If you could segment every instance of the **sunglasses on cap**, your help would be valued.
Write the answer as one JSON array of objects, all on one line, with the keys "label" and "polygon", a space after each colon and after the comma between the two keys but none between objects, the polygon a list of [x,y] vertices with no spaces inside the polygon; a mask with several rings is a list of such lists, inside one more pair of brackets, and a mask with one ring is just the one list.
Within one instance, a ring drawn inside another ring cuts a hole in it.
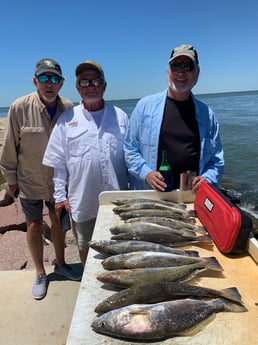
[{"label": "sunglasses on cap", "polygon": [[182,71],[186,72],[193,71],[195,67],[195,65],[192,61],[190,62],[185,62],[181,61],[183,62],[177,62],[179,63],[173,62],[175,63],[170,63],[170,67],[172,71]]},{"label": "sunglasses on cap", "polygon": [[81,79],[77,81],[77,84],[81,87],[90,87],[88,86],[98,87],[102,85],[104,85],[105,81],[103,78],[98,78],[94,79]]},{"label": "sunglasses on cap", "polygon": [[59,84],[62,78],[56,75],[50,75],[52,76],[44,75],[40,75],[36,77],[37,79],[40,83],[45,83],[49,81],[50,80],[52,84]]}]

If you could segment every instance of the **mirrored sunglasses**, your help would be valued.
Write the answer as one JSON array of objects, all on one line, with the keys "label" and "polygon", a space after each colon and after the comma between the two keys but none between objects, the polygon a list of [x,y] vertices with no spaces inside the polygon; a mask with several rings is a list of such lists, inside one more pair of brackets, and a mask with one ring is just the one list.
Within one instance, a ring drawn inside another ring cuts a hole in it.
[{"label": "mirrored sunglasses", "polygon": [[97,78],[95,79],[81,79],[77,81],[78,85],[81,87],[90,87],[88,86],[98,87],[104,84],[105,82],[103,78]]},{"label": "mirrored sunglasses", "polygon": [[52,76],[45,75],[41,75],[37,76],[37,78],[40,83],[45,83],[49,81],[50,80],[52,84],[59,84],[62,78],[56,75],[50,75]]},{"label": "mirrored sunglasses", "polygon": [[194,63],[192,62],[177,62],[179,63],[173,62],[175,63],[170,63],[170,67],[172,71],[182,71],[186,72],[193,71],[195,67]]}]

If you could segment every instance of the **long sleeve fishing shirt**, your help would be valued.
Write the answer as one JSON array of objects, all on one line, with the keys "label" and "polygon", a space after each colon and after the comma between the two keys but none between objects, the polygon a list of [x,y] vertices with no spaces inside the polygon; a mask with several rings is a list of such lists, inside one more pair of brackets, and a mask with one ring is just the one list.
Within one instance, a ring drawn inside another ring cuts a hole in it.
[{"label": "long sleeve fishing shirt", "polygon": [[124,189],[128,189],[128,175],[124,157],[123,146],[124,137],[128,122],[127,114],[119,108],[105,102],[104,112],[100,126],[98,127],[91,114],[85,109],[82,103],[63,114],[58,120],[50,138],[42,163],[55,168],[55,176],[54,180],[55,188],[55,193],[54,195],[56,202],[61,202],[68,198],[71,209],[72,218],[77,222],[83,222],[92,218],[96,217],[99,204],[98,200],[99,194],[103,191],[108,191]]},{"label": "long sleeve fishing shirt", "polygon": [[45,106],[41,101],[37,92],[33,92],[14,101],[9,110],[8,115],[5,136],[0,158],[0,168],[5,178],[6,182],[10,185],[18,184],[21,197],[26,199],[47,200],[53,200],[53,169],[43,165],[42,160],[51,132],[60,114],[74,105],[70,100],[58,96],[58,100],[56,113],[52,121]]},{"label": "long sleeve fishing shirt", "polygon": [[[131,188],[138,190],[151,188],[145,181],[147,175],[152,171],[157,171],[159,136],[163,118],[164,110],[167,94],[167,89],[166,91],[145,97],[138,102],[130,118],[129,124],[125,139],[124,147],[126,163],[130,174]],[[219,125],[215,116],[210,107],[198,100],[192,95],[195,106],[196,118],[198,123],[200,136],[200,151],[199,174],[208,180],[211,184],[218,184],[221,178],[224,166],[224,156],[219,131]]]}]

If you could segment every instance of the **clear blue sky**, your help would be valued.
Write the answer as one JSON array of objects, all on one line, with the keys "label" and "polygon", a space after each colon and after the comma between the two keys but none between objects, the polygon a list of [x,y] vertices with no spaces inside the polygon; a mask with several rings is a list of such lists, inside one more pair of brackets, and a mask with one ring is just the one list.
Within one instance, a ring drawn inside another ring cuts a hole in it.
[{"label": "clear blue sky", "polygon": [[36,62],[44,57],[51,57],[60,62],[66,80],[60,94],[77,102],[80,98],[74,85],[74,70],[79,63],[88,59],[96,60],[103,66],[108,84],[105,96],[106,100],[115,99],[139,98],[148,94],[157,92],[166,88],[166,74],[167,64],[172,48],[184,43],[194,45],[199,54],[201,71],[198,83],[193,90],[195,94],[202,93],[254,90],[258,90],[258,0],[239,1],[233,0],[195,0],[90,0],[57,1],[51,0],[40,1],[34,0],[9,0],[1,2],[0,11],[1,63],[0,106],[9,106],[14,99],[34,90],[32,79]]}]

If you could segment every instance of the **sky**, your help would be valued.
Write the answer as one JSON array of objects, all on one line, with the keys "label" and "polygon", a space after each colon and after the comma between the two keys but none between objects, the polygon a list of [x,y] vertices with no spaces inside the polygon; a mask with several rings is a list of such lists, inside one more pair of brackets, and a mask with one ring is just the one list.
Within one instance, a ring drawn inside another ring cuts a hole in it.
[{"label": "sky", "polygon": [[107,83],[105,100],[113,100],[138,98],[164,90],[167,86],[166,74],[169,58],[173,48],[182,44],[192,44],[198,52],[201,70],[198,82],[192,91],[197,94],[238,91],[258,90],[258,0],[237,1],[233,0],[107,0],[75,0],[71,1],[51,0],[40,1],[36,0],[10,0],[1,2],[0,9],[0,72],[0,107],[8,106],[17,98],[35,90],[32,80],[34,73],[36,62],[45,57],[53,58],[60,63],[66,80],[59,94],[76,102],[81,100],[75,86],[75,67],[84,60],[94,60],[101,64],[104,70]]}]

